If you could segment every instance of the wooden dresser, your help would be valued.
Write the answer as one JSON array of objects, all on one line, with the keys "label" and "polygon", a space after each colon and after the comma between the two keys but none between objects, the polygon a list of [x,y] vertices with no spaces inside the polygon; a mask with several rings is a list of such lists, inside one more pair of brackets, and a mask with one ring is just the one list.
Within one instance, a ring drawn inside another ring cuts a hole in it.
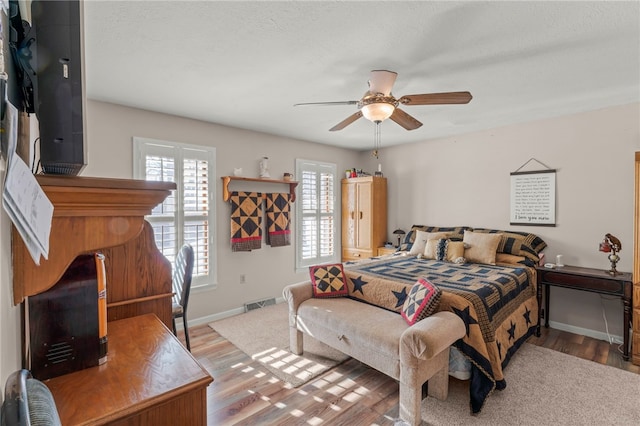
[{"label": "wooden dresser", "polygon": [[[13,229],[12,242],[14,304],[20,304],[27,297],[41,293],[53,287],[78,255],[97,252],[104,253],[107,288],[107,311],[108,361],[104,364],[56,377],[46,382],[52,391],[64,425],[93,425],[102,424],[125,425],[206,425],[206,387],[213,380],[169,330],[172,324],[171,302],[172,298],[171,265],[156,246],[152,228],[144,218],[176,188],[175,183],[122,179],[38,175],[36,179],[54,206],[48,259],[40,258],[40,265],[35,264],[17,231]],[[27,365],[26,356],[23,352],[23,365]]]},{"label": "wooden dresser", "polygon": [[376,256],[378,247],[384,246],[387,235],[387,178],[371,176],[367,177],[342,179],[342,260],[346,261],[363,259]]},{"label": "wooden dresser", "polygon": [[211,377],[161,321],[154,314],[146,314],[109,323],[109,346],[108,361],[103,365],[74,372],[45,381],[52,393],[63,425],[189,425],[193,426],[206,425],[206,388],[212,381]]}]

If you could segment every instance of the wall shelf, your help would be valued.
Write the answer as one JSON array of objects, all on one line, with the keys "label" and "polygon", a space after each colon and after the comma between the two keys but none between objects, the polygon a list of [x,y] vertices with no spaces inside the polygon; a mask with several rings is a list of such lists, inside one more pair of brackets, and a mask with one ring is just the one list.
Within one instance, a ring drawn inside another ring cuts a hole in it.
[{"label": "wall shelf", "polygon": [[245,181],[266,183],[275,184],[289,184],[289,191],[291,198],[291,202],[295,202],[295,190],[298,184],[298,181],[285,180],[281,179],[259,178],[254,178],[234,176],[225,176],[221,177],[223,184],[223,199],[226,203],[230,197],[230,193],[228,187],[231,181]]}]

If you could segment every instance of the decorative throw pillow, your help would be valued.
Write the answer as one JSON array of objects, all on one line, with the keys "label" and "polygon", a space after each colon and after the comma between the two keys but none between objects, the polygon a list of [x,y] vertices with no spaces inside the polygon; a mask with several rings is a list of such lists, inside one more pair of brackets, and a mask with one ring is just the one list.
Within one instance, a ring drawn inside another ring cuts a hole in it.
[{"label": "decorative throw pillow", "polygon": [[342,263],[337,263],[335,264],[329,264],[312,266],[309,268],[314,297],[321,298],[341,297],[348,294],[348,289]]},{"label": "decorative throw pillow", "polygon": [[416,231],[416,236],[412,246],[408,254],[415,256],[424,253],[426,245],[428,240],[436,239],[443,239],[448,237],[448,233],[444,232],[438,232],[434,233],[422,231]]},{"label": "decorative throw pillow", "polygon": [[539,261],[539,254],[547,245],[541,238],[534,234],[524,232],[495,230],[491,229],[477,228],[472,231],[482,233],[498,233],[502,234],[502,239],[497,250],[498,253],[506,253],[518,256],[523,256],[533,261],[532,263],[534,264]]},{"label": "decorative throw pillow", "polygon": [[465,247],[464,256],[468,262],[496,265],[496,252],[502,238],[502,234],[482,233],[478,233],[465,230],[463,240]]},{"label": "decorative throw pillow", "polygon": [[424,253],[424,258],[457,263],[465,263],[464,254],[464,243],[461,241],[454,241],[447,239],[432,239],[427,241]]},{"label": "decorative throw pillow", "polygon": [[449,241],[447,248],[446,260],[450,262],[461,263],[466,263],[465,254],[465,245],[463,241]]},{"label": "decorative throw pillow", "polygon": [[439,288],[421,276],[416,283],[412,287],[403,305],[401,315],[410,326],[434,313],[438,307],[442,292]]},{"label": "decorative throw pillow", "polygon": [[428,240],[424,250],[423,257],[427,259],[431,259],[441,261],[445,260],[448,243],[448,240],[444,239],[432,239]]}]

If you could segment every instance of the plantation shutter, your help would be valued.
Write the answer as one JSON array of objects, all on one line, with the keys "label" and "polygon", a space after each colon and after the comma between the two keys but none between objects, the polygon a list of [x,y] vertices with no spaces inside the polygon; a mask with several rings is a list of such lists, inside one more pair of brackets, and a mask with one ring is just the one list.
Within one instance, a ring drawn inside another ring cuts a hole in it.
[{"label": "plantation shutter", "polygon": [[146,219],[152,226],[157,247],[173,265],[178,249],[185,243],[189,243],[194,250],[193,286],[213,284],[214,278],[211,273],[213,269],[213,224],[214,206],[212,205],[214,188],[211,184],[211,176],[215,176],[214,169],[215,151],[211,148],[197,148],[179,144],[134,138],[139,158],[136,162],[144,165],[142,170],[135,173],[144,173],[145,180],[176,182],[177,189],[162,203],[156,206]]},{"label": "plantation shutter", "polygon": [[336,221],[335,198],[336,194],[335,185],[336,180],[335,176],[336,166],[332,164],[314,162],[302,160],[296,160],[297,178],[299,182],[297,214],[298,230],[297,236],[298,240],[297,267],[301,268],[322,263],[335,261],[337,256],[336,249]]},{"label": "plantation shutter", "polygon": [[[209,190],[209,165],[207,161],[195,158],[183,158],[183,178],[184,232],[184,241],[190,243],[194,250],[194,265],[193,276],[209,275],[209,234],[210,224],[208,220],[210,215]],[[186,155],[190,154],[187,149]]]}]

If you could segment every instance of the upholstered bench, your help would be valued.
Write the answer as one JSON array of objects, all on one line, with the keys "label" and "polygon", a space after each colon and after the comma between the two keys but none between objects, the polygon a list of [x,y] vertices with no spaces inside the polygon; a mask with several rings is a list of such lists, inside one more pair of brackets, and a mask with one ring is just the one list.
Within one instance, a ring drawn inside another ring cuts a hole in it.
[{"label": "upholstered bench", "polygon": [[449,348],[457,340],[463,337],[466,331],[463,321],[452,312],[438,312],[409,325],[400,314],[346,297],[332,298],[314,298],[312,283],[306,282],[287,286],[282,293],[288,303],[291,351],[300,355],[303,350],[303,335],[307,334],[399,381],[400,418],[413,426],[421,423],[420,407],[422,398],[422,385],[428,381],[428,395],[444,401],[448,393]]}]

